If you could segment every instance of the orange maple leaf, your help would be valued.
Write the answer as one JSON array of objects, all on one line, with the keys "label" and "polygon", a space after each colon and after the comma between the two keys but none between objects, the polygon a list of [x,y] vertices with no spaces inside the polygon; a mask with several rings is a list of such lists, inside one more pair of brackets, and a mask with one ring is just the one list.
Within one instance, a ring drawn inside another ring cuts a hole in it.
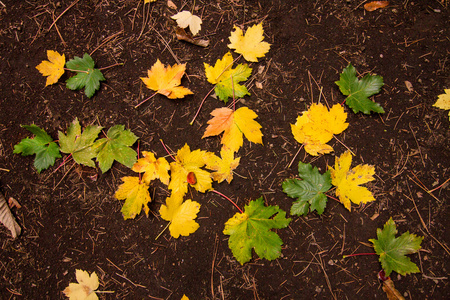
[{"label": "orange maple leaf", "polygon": [[182,98],[186,95],[192,94],[194,93],[187,88],[180,86],[181,82],[181,79],[185,73],[186,64],[177,64],[170,66],[165,67],[159,60],[155,63],[148,72],[148,77],[141,77],[141,79],[148,88],[171,99]]},{"label": "orange maple leaf", "polygon": [[255,112],[246,107],[242,107],[234,111],[231,109],[224,107],[213,110],[211,113],[214,117],[206,123],[210,124],[206,129],[202,138],[218,135],[223,132],[224,132],[221,143],[234,152],[237,152],[243,144],[243,134],[251,142],[262,144],[262,140],[261,125],[254,120],[257,116]]}]

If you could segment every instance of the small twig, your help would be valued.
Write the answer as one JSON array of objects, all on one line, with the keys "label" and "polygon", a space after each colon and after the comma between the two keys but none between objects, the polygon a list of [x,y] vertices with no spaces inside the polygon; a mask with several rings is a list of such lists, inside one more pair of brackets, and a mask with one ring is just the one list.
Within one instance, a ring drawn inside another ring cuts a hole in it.
[{"label": "small twig", "polygon": [[350,151],[350,153],[354,156],[356,156],[356,154],[348,147],[335,136],[337,135],[333,135],[336,140],[341,144],[349,151]]},{"label": "small twig", "polygon": [[123,31],[123,30],[120,31],[112,35],[107,38],[98,46],[88,55],[92,56],[94,52],[95,52],[101,47],[110,41],[118,35],[124,32]]},{"label": "small twig", "polygon": [[156,236],[155,240],[157,240],[165,231],[169,226],[171,223],[170,221],[163,230]]},{"label": "small twig", "polygon": [[303,143],[296,153],[289,164],[286,166],[286,168],[290,168],[296,158],[303,147]]},{"label": "small twig", "polygon": [[76,0],[59,15],[50,26],[48,29],[48,32],[59,19],[72,7],[81,0]]},{"label": "small twig", "polygon": [[214,274],[215,262],[217,254],[218,248],[218,235],[216,234],[214,247],[212,264],[211,271],[211,287],[212,299],[216,298],[213,296],[215,295],[214,290]]},{"label": "small twig", "polygon": [[409,123],[409,126],[414,138],[417,145],[418,149],[422,162],[423,166],[426,167],[425,163],[423,159],[422,153],[419,145],[415,134],[411,126],[411,123]]},{"label": "small twig", "polygon": [[135,106],[134,107],[134,108],[138,108],[138,107],[146,102],[158,94],[156,93],[154,93],[154,94],[144,100]]},{"label": "small twig", "polygon": [[193,125],[193,123],[198,115],[205,101],[210,94],[214,91],[215,87],[215,85],[206,95],[202,100],[202,101],[195,115],[192,120],[191,119],[190,125]]},{"label": "small twig", "polygon": [[171,158],[175,161],[177,160],[173,157],[173,156],[168,150],[162,139],[160,139],[160,141],[162,145]]},{"label": "small twig", "polygon": [[113,67],[123,65],[123,63],[115,63],[115,64],[105,67],[99,68],[98,70],[102,71]]}]

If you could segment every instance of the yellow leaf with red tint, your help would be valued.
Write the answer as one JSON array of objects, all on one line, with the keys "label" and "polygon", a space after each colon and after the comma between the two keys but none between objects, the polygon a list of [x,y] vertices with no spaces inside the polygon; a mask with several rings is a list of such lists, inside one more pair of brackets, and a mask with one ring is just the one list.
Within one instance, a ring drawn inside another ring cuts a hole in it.
[{"label": "yellow leaf with red tint", "polygon": [[170,233],[174,238],[178,238],[180,235],[187,236],[192,233],[196,231],[199,227],[198,223],[194,221],[200,209],[200,204],[196,202],[189,199],[183,202],[182,198],[183,196],[177,193],[173,193],[171,196],[166,199],[166,204],[161,206],[160,210],[160,214],[163,219],[170,222],[169,229]]},{"label": "yellow leaf with red tint", "polygon": [[69,283],[69,286],[62,292],[71,300],[97,300],[98,296],[96,295],[95,291],[99,286],[98,275],[94,271],[91,275],[86,271],[76,269],[76,279],[78,283]]},{"label": "yellow leaf with red tint", "polygon": [[48,50],[47,53],[48,61],[43,61],[35,68],[44,76],[48,76],[46,82],[46,86],[51,85],[57,82],[64,73],[65,59],[65,54],[60,55],[57,51]]},{"label": "yellow leaf with red tint", "polygon": [[148,189],[149,185],[137,177],[126,176],[121,178],[123,182],[119,187],[114,196],[119,200],[126,200],[121,210],[122,213],[125,220],[128,219],[132,219],[141,212],[143,207],[145,213],[148,215],[149,209],[147,203],[151,201],[150,195]]},{"label": "yellow leaf with red tint", "polygon": [[181,82],[181,79],[185,73],[186,64],[177,64],[170,66],[165,67],[158,59],[157,61],[148,72],[148,77],[141,77],[141,79],[148,88],[171,99],[182,98],[186,95],[193,94],[190,90],[184,87],[180,86]]},{"label": "yellow leaf with red tint", "polygon": [[[208,152],[198,149],[191,152],[190,147],[186,144],[176,153],[175,162],[170,162],[171,178],[168,188],[174,193],[178,193],[184,195],[187,191],[189,184],[198,191],[204,193],[212,188],[212,180],[210,176],[210,173],[205,170],[201,169],[205,164],[204,158],[208,156]],[[190,178],[195,177],[195,183],[188,182],[188,174]]]},{"label": "yellow leaf with red tint", "polygon": [[374,11],[378,9],[383,8],[389,5],[389,1],[371,1],[373,2],[369,2],[364,5],[364,9],[367,11]]},{"label": "yellow leaf with red tint", "polygon": [[348,123],[346,123],[347,114],[341,105],[335,104],[330,110],[325,106],[319,103],[320,104],[312,104],[308,111],[304,111],[302,115],[298,117],[296,123],[291,125],[291,129],[295,139],[304,145],[307,153],[314,155],[329,153],[333,151],[333,148],[326,143],[332,139],[334,134],[338,134],[344,131],[348,127]]},{"label": "yellow leaf with red tint", "polygon": [[163,157],[156,159],[155,155],[151,152],[143,151],[143,158],[138,159],[138,161],[133,165],[132,170],[135,172],[141,173],[144,172],[142,179],[145,183],[149,184],[152,180],[156,179],[160,179],[164,184],[169,185],[170,177],[168,171],[170,170],[170,166],[166,159]]},{"label": "yellow leaf with red tint", "polygon": [[246,107],[242,107],[234,111],[231,109],[225,107],[216,109],[210,114],[214,117],[206,123],[210,124],[206,129],[202,138],[219,135],[220,133],[224,132],[221,143],[232,151],[236,153],[243,144],[243,135],[250,141],[255,143],[262,144],[262,138],[261,125],[254,120],[257,116],[255,112]]},{"label": "yellow leaf with red tint", "polygon": [[206,167],[211,170],[215,170],[215,172],[212,172],[211,175],[214,181],[221,182],[225,180],[230,183],[233,178],[233,171],[239,164],[241,158],[234,158],[234,152],[226,147],[225,146],[220,150],[221,158],[217,156],[212,153],[206,158]]},{"label": "yellow leaf with red tint", "polygon": [[229,39],[231,43],[227,46],[231,49],[235,49],[236,52],[243,55],[244,59],[253,62],[257,62],[259,57],[264,57],[270,48],[270,44],[266,42],[263,42],[264,34],[262,22],[247,29],[247,30],[244,36],[243,31],[238,27],[234,26],[235,31],[231,32]]},{"label": "yellow leaf with red tint", "polygon": [[359,186],[360,185],[368,182],[374,180],[375,168],[370,165],[359,165],[350,170],[352,159],[351,152],[347,151],[339,157],[335,157],[335,164],[334,168],[328,166],[331,176],[332,184],[336,186],[336,194],[344,205],[350,212],[351,208],[351,202],[358,204],[370,202],[375,200],[371,192],[367,188]]}]

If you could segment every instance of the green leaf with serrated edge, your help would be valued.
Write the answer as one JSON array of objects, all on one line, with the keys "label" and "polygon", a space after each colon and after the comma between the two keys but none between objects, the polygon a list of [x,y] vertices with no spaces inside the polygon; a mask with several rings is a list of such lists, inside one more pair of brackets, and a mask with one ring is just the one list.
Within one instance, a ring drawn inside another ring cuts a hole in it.
[{"label": "green leaf with serrated edge", "polygon": [[340,80],[335,82],[339,86],[341,93],[347,96],[345,103],[352,109],[354,113],[363,112],[364,114],[368,114],[372,111],[379,113],[384,113],[384,109],[379,104],[372,101],[367,97],[369,97],[380,92],[382,86],[384,85],[382,76],[376,75],[365,75],[360,81],[356,76],[356,70],[350,63],[340,75]]},{"label": "green leaf with serrated edge", "polygon": [[96,152],[93,146],[94,142],[98,136],[103,127],[91,125],[86,127],[82,134],[80,124],[77,118],[69,125],[67,131],[67,135],[59,131],[58,133],[59,143],[61,148],[61,152],[69,154],[72,154],[74,161],[80,164],[95,168],[95,164],[92,159],[96,157]]},{"label": "green leaf with serrated edge", "polygon": [[28,138],[22,139],[20,143],[16,144],[14,147],[13,153],[17,154],[21,154],[25,156],[36,154],[34,165],[39,174],[42,170],[54,165],[56,158],[61,158],[60,149],[58,146],[48,134],[44,130],[33,124],[31,125],[21,125],[21,126],[36,136],[32,139]]},{"label": "green leaf with serrated edge", "polygon": [[312,213],[315,209],[320,216],[326,207],[327,197],[323,194],[331,188],[331,176],[329,170],[323,174],[320,174],[317,168],[305,163],[299,162],[298,167],[299,176],[303,180],[295,179],[287,179],[282,184],[283,190],[289,197],[298,199],[293,204],[291,208],[291,215],[306,215],[310,209]]},{"label": "green leaf with serrated edge", "polygon": [[107,137],[97,140],[93,146],[97,154],[97,160],[102,173],[104,173],[110,169],[114,161],[115,160],[124,165],[131,168],[137,160],[137,155],[136,151],[130,148],[138,139],[130,130],[124,130],[124,125],[117,125],[110,128],[107,133]]},{"label": "green leaf with serrated edge", "polygon": [[402,275],[421,272],[415,264],[407,257],[404,255],[415,253],[419,251],[423,237],[417,236],[415,234],[411,234],[407,231],[397,238],[395,236],[398,232],[394,221],[390,218],[384,226],[382,231],[379,227],[377,230],[377,235],[378,239],[369,239],[373,244],[375,251],[379,256],[379,261],[381,262],[383,270],[385,271],[387,277],[394,271]]},{"label": "green leaf with serrated edge", "polygon": [[95,91],[99,89],[100,85],[100,81],[104,81],[105,79],[102,73],[99,69],[94,68],[95,64],[93,60],[89,55],[85,53],[83,57],[84,58],[76,57],[66,63],[66,67],[71,70],[77,72],[77,75],[70,78],[66,81],[66,85],[69,89],[74,90],[80,89],[84,87],[86,96],[90,98],[94,95]]},{"label": "green leaf with serrated edge", "polygon": [[231,250],[235,258],[242,264],[251,260],[252,254],[252,249],[255,249],[256,254],[261,258],[273,260],[281,256],[281,246],[283,243],[277,233],[270,231],[272,229],[286,228],[292,219],[285,217],[286,213],[277,206],[265,206],[262,197],[248,203],[245,207],[244,213],[237,213],[225,223],[225,228],[223,233],[230,236],[228,243]]},{"label": "green leaf with serrated edge", "polygon": [[[218,82],[215,87],[215,92],[218,97],[227,104],[229,97],[241,98],[246,95],[250,95],[247,89],[244,85],[240,85],[239,82],[246,81],[251,74],[252,70],[247,64],[239,64],[236,68],[225,71],[220,77]],[[234,94],[232,93],[234,89]]]}]

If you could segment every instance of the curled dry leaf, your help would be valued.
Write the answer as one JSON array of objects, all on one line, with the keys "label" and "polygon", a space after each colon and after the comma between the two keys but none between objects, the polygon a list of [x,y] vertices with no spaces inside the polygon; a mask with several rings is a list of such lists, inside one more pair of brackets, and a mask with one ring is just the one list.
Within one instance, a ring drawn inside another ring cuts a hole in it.
[{"label": "curled dry leaf", "polygon": [[208,46],[210,41],[209,40],[201,39],[195,39],[182,28],[180,27],[176,27],[176,36],[178,40],[180,40],[188,42],[198,46],[205,47],[207,47]]},{"label": "curled dry leaf", "polygon": [[167,6],[171,9],[177,10],[177,8],[176,4],[175,4],[170,0],[167,1]]},{"label": "curled dry leaf", "polygon": [[2,193],[0,193],[0,221],[3,225],[9,229],[13,238],[15,238],[20,235],[21,231],[21,227],[19,225],[16,221],[9,208],[8,204],[5,199]]},{"label": "curled dry leaf", "polygon": [[383,285],[382,288],[385,292],[389,300],[405,300],[405,299],[397,289],[396,290],[392,280],[388,278],[387,280],[383,281]]},{"label": "curled dry leaf", "polygon": [[369,2],[364,5],[364,9],[367,11],[374,11],[380,8],[383,8],[389,5],[389,1],[371,1],[373,2]]}]

